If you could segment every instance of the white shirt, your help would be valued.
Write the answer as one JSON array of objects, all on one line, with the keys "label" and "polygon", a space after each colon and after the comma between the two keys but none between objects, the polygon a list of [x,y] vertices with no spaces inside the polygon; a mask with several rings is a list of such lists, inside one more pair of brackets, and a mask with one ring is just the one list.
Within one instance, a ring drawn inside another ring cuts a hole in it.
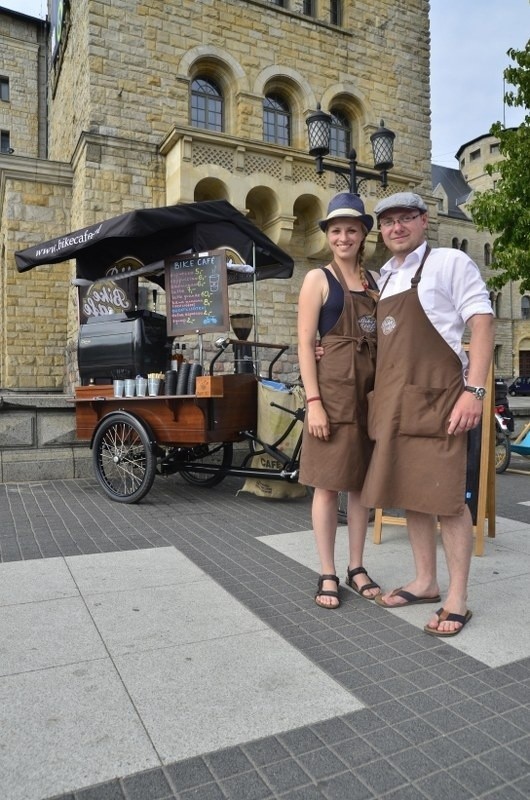
[{"label": "white shirt", "polygon": [[[462,251],[450,248],[434,248],[430,252],[423,269],[418,289],[418,296],[422,307],[431,322],[444,339],[459,356],[465,368],[468,360],[462,344],[462,337],[467,320],[475,314],[493,314],[488,291],[477,265]],[[423,257],[427,243],[425,242],[412,253],[408,255],[402,264],[397,264],[395,256],[383,265],[378,282],[380,292],[388,279],[382,298],[389,297],[409,289],[413,278]]]}]

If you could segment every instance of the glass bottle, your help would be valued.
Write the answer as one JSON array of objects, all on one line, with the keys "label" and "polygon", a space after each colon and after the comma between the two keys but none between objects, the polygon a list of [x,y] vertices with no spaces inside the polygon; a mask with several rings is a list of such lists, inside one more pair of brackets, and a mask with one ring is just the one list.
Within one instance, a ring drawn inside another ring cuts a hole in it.
[{"label": "glass bottle", "polygon": [[179,365],[183,360],[183,357],[180,348],[180,344],[174,341],[172,346],[171,357],[171,369],[177,371],[178,371]]}]

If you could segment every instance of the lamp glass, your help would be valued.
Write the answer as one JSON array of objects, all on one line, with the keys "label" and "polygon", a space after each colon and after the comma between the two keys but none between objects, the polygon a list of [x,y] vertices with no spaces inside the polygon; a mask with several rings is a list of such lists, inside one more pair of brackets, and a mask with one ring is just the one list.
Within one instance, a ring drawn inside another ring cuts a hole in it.
[{"label": "lamp glass", "polygon": [[329,153],[329,145],[332,117],[318,107],[317,111],[312,112],[307,118],[306,123],[308,127],[309,149],[310,155],[317,156],[323,156]]},{"label": "lamp glass", "polygon": [[374,163],[374,168],[381,171],[390,170],[393,166],[393,147],[395,136],[394,132],[384,127],[384,121],[381,119],[380,126],[370,137],[372,147]]}]

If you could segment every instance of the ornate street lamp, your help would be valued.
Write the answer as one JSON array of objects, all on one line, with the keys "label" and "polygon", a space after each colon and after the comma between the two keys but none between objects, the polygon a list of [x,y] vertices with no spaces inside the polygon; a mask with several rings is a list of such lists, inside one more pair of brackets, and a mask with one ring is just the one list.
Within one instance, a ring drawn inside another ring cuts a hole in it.
[{"label": "ornate street lamp", "polygon": [[326,170],[343,175],[349,182],[349,188],[352,193],[357,194],[361,180],[379,180],[383,187],[387,187],[387,173],[393,166],[393,149],[395,133],[384,127],[384,120],[380,121],[380,126],[370,137],[372,148],[374,163],[373,169],[379,173],[378,175],[357,168],[356,151],[351,149],[349,155],[349,167],[343,167],[332,164],[324,164],[323,159],[329,152],[329,145],[332,119],[331,115],[321,110],[319,103],[316,111],[310,113],[306,120],[308,128],[309,154],[315,157],[316,172],[319,176]]}]

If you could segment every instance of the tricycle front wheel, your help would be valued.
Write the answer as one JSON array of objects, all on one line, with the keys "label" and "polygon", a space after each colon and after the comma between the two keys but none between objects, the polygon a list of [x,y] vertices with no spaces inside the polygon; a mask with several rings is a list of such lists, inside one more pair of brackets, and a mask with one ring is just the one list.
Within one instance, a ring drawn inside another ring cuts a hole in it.
[{"label": "tricycle front wheel", "polygon": [[156,473],[157,458],[147,431],[141,423],[130,415],[117,413],[102,421],[94,436],[93,447],[93,464],[96,476],[103,489],[110,498],[118,502],[129,503],[139,502],[151,489]]}]

